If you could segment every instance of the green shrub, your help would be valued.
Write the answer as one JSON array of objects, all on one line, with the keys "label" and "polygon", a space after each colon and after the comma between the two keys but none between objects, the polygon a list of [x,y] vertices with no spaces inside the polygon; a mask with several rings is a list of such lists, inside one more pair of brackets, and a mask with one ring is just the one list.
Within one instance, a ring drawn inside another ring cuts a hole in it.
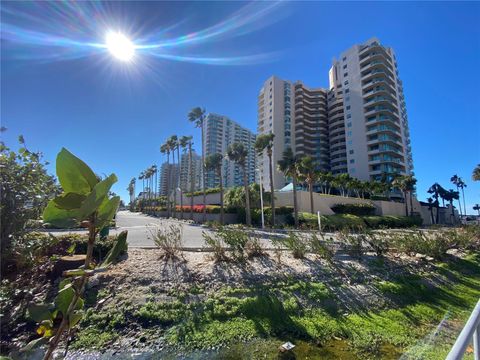
[{"label": "green shrub", "polygon": [[364,242],[365,238],[364,233],[357,234],[351,233],[348,229],[344,229],[339,231],[337,235],[339,239],[353,256],[360,258],[364,252]]},{"label": "green shrub", "polygon": [[333,242],[332,238],[325,239],[323,236],[319,236],[314,232],[309,239],[309,246],[312,253],[317,255],[318,257],[330,262],[332,261],[334,254],[333,246],[332,242]]},{"label": "green shrub", "polygon": [[335,231],[344,229],[355,230],[359,230],[365,228],[365,224],[363,220],[359,217],[355,215],[345,214],[338,214],[332,215],[322,216],[321,220],[322,224],[322,229],[327,230]]},{"label": "green shrub", "polygon": [[217,234],[223,241],[226,244],[232,248],[232,254],[234,258],[240,260],[244,258],[244,254],[245,248],[249,239],[248,233],[244,229],[240,228],[235,228],[223,227],[218,230]]},{"label": "green shrub", "polygon": [[436,259],[442,259],[446,254],[447,250],[458,246],[456,232],[454,229],[453,231],[434,231],[430,232],[416,231],[405,233],[392,235],[392,241],[397,249],[409,255],[413,255],[418,253],[430,256]]},{"label": "green shrub", "polygon": [[[191,197],[193,193],[193,196],[196,196],[203,195],[203,190],[199,190],[192,193],[188,192],[189,193],[184,193],[184,196],[187,197]],[[219,193],[220,192],[220,188],[209,188],[205,190],[205,194]]]},{"label": "green shrub", "polygon": [[211,233],[203,231],[202,236],[206,246],[204,247],[209,247],[211,248],[213,252],[213,256],[215,261],[223,261],[227,260],[227,257],[226,257],[224,244],[221,238],[215,233]]},{"label": "green shrub", "polygon": [[389,242],[385,234],[379,233],[376,234],[371,232],[366,232],[362,234],[359,235],[362,237],[363,242],[369,245],[371,249],[375,252],[376,256],[383,256],[389,249]]},{"label": "green shrub", "polygon": [[150,230],[150,237],[154,242],[156,246],[160,249],[162,253],[162,257],[166,259],[173,259],[177,258],[180,253],[183,244],[182,240],[183,228],[182,226],[174,223],[164,223],[152,230]]},{"label": "green shrub", "polygon": [[287,237],[282,239],[282,242],[284,246],[288,249],[292,251],[292,254],[294,258],[300,259],[304,258],[307,251],[308,250],[307,241],[300,236],[302,235],[299,235],[293,232],[288,232],[288,236]]},{"label": "green shrub", "polygon": [[350,214],[360,216],[364,216],[373,215],[375,212],[375,206],[371,204],[367,203],[360,203],[356,204],[336,204],[331,207],[332,211],[333,211],[337,214]]},{"label": "green shrub", "polygon": [[417,226],[417,227],[422,225],[422,221],[421,217],[399,216],[385,215],[387,216],[364,216],[363,219],[368,227],[376,229],[381,228],[404,228],[413,227]]}]

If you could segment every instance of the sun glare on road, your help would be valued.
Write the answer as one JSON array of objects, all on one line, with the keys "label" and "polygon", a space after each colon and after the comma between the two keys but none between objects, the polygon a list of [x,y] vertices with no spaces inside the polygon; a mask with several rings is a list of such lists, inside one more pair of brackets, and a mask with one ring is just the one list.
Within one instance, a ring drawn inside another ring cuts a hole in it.
[{"label": "sun glare on road", "polygon": [[119,32],[114,32],[112,31],[106,34],[106,45],[110,53],[117,59],[125,62],[129,62],[133,59],[135,52],[135,47],[131,40],[129,39],[123,34]]}]

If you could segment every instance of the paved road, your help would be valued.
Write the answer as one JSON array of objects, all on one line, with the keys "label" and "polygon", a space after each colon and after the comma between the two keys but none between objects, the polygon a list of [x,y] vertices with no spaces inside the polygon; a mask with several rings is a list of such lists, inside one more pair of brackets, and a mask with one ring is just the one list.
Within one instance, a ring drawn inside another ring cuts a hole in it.
[{"label": "paved road", "polygon": [[208,231],[207,229],[199,225],[195,225],[189,224],[172,219],[161,219],[138,213],[132,213],[128,211],[119,211],[116,216],[117,224],[117,229],[116,229],[110,233],[117,233],[124,230],[128,230],[128,241],[129,247],[145,247],[156,246],[151,238],[151,231],[160,226],[165,226],[172,223],[183,225],[183,242],[185,247],[201,247],[204,243],[202,236],[202,231]]}]

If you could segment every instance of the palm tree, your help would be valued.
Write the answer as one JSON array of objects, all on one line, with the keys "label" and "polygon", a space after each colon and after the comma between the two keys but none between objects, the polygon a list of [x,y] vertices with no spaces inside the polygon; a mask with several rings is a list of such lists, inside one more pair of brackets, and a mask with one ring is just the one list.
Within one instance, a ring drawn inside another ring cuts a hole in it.
[{"label": "palm tree", "polygon": [[309,191],[310,201],[310,210],[313,215],[314,213],[313,189],[313,184],[317,176],[317,173],[315,169],[317,167],[313,158],[309,156],[305,156],[299,161],[298,166],[298,175],[307,183]]},{"label": "palm tree", "polygon": [[410,208],[410,216],[413,216],[413,193],[415,190],[415,186],[417,182],[417,179],[412,175],[407,175],[405,178],[405,183],[406,183],[405,187],[409,194]]},{"label": "palm tree", "polygon": [[437,183],[434,183],[428,190],[427,192],[430,193],[435,201],[434,203],[436,207],[437,213],[436,211],[436,216],[435,223],[438,224],[439,220],[439,199],[441,196],[443,200],[444,199],[443,195],[444,195],[446,191],[445,190],[442,186]]},{"label": "palm tree", "polygon": [[130,180],[127,190],[129,192],[130,200],[130,211],[132,211],[135,198],[135,189],[136,179],[135,177]]},{"label": "palm tree", "polygon": [[162,154],[166,154],[167,156],[167,168],[166,166],[167,172],[165,177],[166,179],[166,199],[167,217],[170,216],[170,204],[169,197],[170,177],[170,162],[169,164],[170,158],[170,146],[168,140],[163,144],[161,145],[160,150]]},{"label": "palm tree", "polygon": [[227,152],[227,156],[229,160],[234,162],[239,165],[242,169],[243,173],[243,178],[245,193],[246,218],[246,222],[247,226],[251,226],[250,198],[249,195],[249,187],[247,175],[247,171],[246,162],[248,155],[248,151],[242,143],[233,143],[228,147]]},{"label": "palm tree", "polygon": [[201,128],[202,146],[202,150],[201,154],[202,160],[202,179],[203,201],[204,205],[203,214],[203,220],[206,221],[206,200],[205,177],[205,156],[204,131],[204,126],[206,115],[206,110],[199,107],[195,107],[189,112],[188,117],[189,121],[195,124],[196,128]]},{"label": "palm tree", "polygon": [[402,191],[404,199],[405,207],[405,216],[409,216],[408,207],[407,194],[410,190],[410,177],[412,176],[401,175],[396,177],[393,179],[392,184],[393,187]]},{"label": "palm tree", "polygon": [[[191,150],[191,144],[192,136],[182,136],[179,140],[179,145],[183,150],[184,153],[186,153],[188,147],[189,151],[189,174],[188,176],[191,180],[192,176],[192,170],[191,165],[192,167]],[[181,181],[179,185],[179,186],[181,190],[180,205],[182,209],[181,217],[183,220],[183,191],[185,191],[186,190],[181,188]],[[193,205],[192,203],[191,216],[193,220]],[[192,201],[193,203],[193,196],[191,196]]]},{"label": "palm tree", "polygon": [[[455,174],[455,175],[451,177],[450,181],[455,185],[456,185],[458,193],[459,192],[461,188],[462,192],[462,194],[464,205],[463,204],[464,215],[466,215],[466,210],[464,194],[464,189],[466,186],[465,182],[463,181],[461,177],[460,177]],[[462,210],[460,198],[458,200],[459,204],[460,216],[462,216]]]},{"label": "palm tree", "polygon": [[273,152],[273,144],[274,136],[273,132],[268,134],[263,134],[259,135],[256,139],[255,145],[255,149],[259,154],[266,150],[267,155],[269,160],[269,170],[271,201],[271,223],[272,227],[275,227],[275,198],[274,193],[273,170],[273,162],[272,158]]},{"label": "palm tree", "polygon": [[478,164],[474,169],[472,173],[472,180],[475,181],[480,181],[480,164]]},{"label": "palm tree", "polygon": [[351,179],[350,175],[347,173],[343,173],[335,176],[332,182],[333,186],[340,190],[341,196],[347,196],[348,198],[348,184]]},{"label": "palm tree", "polygon": [[334,180],[334,175],[330,172],[319,171],[316,175],[317,175],[316,181],[321,185],[321,191],[325,194],[330,194],[331,190],[332,181]]},{"label": "palm tree", "polygon": [[223,183],[222,173],[223,157],[220,153],[216,153],[210,155],[205,158],[205,166],[206,170],[210,170],[214,171],[219,178],[220,196],[220,204],[221,208],[220,217],[220,222],[222,226],[224,223],[224,214]]},{"label": "palm tree", "polygon": [[444,199],[448,201],[450,205],[451,211],[452,223],[454,222],[455,218],[453,202],[454,200],[458,200],[459,198],[459,192],[451,189],[447,191],[445,191],[444,195]]},{"label": "palm tree", "polygon": [[176,214],[176,190],[177,186],[176,182],[174,178],[175,172],[175,151],[177,148],[178,143],[178,139],[177,135],[173,135],[168,138],[167,142],[169,145],[170,150],[172,154],[172,163],[173,173],[171,170],[169,175],[171,183],[172,183],[173,187],[173,202],[172,209],[173,215],[175,218]]},{"label": "palm tree", "polygon": [[480,204],[476,204],[473,206],[473,210],[474,210],[478,211],[479,217],[480,215]]},{"label": "palm tree", "polygon": [[294,154],[291,148],[287,148],[283,153],[282,159],[277,162],[278,170],[283,173],[286,177],[290,177],[292,179],[293,191],[294,215],[294,219],[295,227],[298,227],[298,216],[297,195],[296,191],[298,171],[297,170],[298,160]]}]

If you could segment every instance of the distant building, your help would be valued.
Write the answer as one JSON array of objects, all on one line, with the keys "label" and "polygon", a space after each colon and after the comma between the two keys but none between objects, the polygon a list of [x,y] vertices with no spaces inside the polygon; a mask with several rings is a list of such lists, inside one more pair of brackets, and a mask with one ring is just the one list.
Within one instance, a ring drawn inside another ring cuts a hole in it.
[{"label": "distant building", "polygon": [[[183,192],[190,192],[191,188],[190,162],[188,152],[181,155],[181,159],[180,166],[180,186]],[[197,152],[192,151],[192,166],[194,191],[198,191],[202,188],[201,171],[201,156],[196,153]]]},{"label": "distant building", "polygon": [[[256,137],[254,133],[225,116],[212,113],[209,113],[205,120],[205,131],[204,136],[205,152],[206,156],[212,154],[219,153],[225,156],[223,163],[222,173],[225,187],[243,186],[243,174],[241,168],[236,164],[226,159],[226,155],[228,146],[236,142],[241,143],[245,146],[248,152],[247,169],[248,182],[251,183],[255,182],[255,151],[254,146]],[[219,179],[213,171],[207,171],[206,176],[206,188],[219,187]]]},{"label": "distant building", "polygon": [[167,189],[169,188],[171,193],[178,185],[178,164],[168,164],[165,162],[161,165],[160,172],[159,187],[161,196],[167,196]]}]

